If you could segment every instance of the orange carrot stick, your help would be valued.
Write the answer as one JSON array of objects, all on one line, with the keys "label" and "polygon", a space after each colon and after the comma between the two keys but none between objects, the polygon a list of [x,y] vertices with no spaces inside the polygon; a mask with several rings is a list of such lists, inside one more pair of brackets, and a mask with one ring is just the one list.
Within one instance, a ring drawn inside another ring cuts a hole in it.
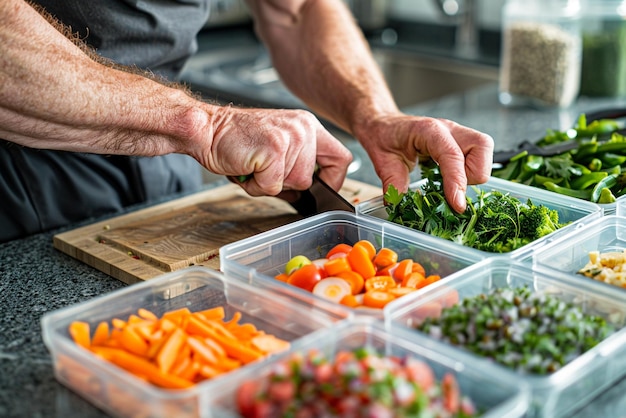
[{"label": "orange carrot stick", "polygon": [[69,332],[75,343],[84,348],[89,348],[91,344],[90,339],[90,326],[88,323],[81,321],[75,321],[70,324],[69,328]]}]

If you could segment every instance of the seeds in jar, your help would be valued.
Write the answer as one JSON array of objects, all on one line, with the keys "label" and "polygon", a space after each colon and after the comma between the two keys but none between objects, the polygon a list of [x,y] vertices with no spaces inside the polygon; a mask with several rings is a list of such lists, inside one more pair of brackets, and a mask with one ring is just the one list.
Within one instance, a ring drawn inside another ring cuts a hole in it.
[{"label": "seeds in jar", "polygon": [[580,71],[580,39],[553,25],[531,22],[515,22],[506,29],[504,37],[504,47],[501,78],[501,90],[507,92],[513,96],[532,98],[546,105],[566,106],[574,100],[579,91]]}]

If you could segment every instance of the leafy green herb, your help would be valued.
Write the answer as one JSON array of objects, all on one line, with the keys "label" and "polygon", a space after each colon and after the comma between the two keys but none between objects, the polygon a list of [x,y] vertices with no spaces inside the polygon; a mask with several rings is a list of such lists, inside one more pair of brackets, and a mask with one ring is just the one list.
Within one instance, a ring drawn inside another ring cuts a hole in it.
[{"label": "leafy green herb", "polygon": [[387,220],[463,245],[492,253],[504,253],[512,251],[553,232],[565,225],[559,221],[557,211],[541,205],[534,205],[531,200],[524,202],[508,194],[495,190],[487,191],[476,188],[476,199],[467,198],[467,209],[461,215],[452,210],[445,199],[442,189],[442,178],[437,167],[424,170],[425,182],[420,190],[401,193],[393,186],[389,187],[384,197],[388,216]]}]

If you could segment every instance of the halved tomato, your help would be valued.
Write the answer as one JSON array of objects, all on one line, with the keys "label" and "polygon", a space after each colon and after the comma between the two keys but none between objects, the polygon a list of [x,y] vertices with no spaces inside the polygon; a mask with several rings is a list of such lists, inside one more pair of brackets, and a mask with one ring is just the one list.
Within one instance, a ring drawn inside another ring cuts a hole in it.
[{"label": "halved tomato", "polygon": [[314,264],[308,264],[301,267],[297,270],[291,274],[287,280],[287,283],[301,288],[307,290],[311,292],[317,283],[322,279],[322,275],[318,267]]}]

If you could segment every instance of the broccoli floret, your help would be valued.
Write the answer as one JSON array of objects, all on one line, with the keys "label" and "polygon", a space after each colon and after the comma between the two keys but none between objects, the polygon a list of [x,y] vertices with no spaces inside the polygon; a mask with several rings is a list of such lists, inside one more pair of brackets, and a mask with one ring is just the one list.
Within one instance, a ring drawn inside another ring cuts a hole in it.
[{"label": "broccoli floret", "polygon": [[535,205],[529,202],[527,206],[522,210],[521,214],[522,236],[527,237],[532,240],[535,240],[554,232],[562,226],[559,222],[558,212],[543,205]]},{"label": "broccoli floret", "polygon": [[478,204],[477,211],[479,214],[475,227],[477,235],[482,243],[493,243],[498,242],[505,243],[509,240],[518,236],[520,231],[520,214],[521,204],[519,200],[507,194],[497,191],[491,191],[493,192],[481,194],[477,200]]}]

